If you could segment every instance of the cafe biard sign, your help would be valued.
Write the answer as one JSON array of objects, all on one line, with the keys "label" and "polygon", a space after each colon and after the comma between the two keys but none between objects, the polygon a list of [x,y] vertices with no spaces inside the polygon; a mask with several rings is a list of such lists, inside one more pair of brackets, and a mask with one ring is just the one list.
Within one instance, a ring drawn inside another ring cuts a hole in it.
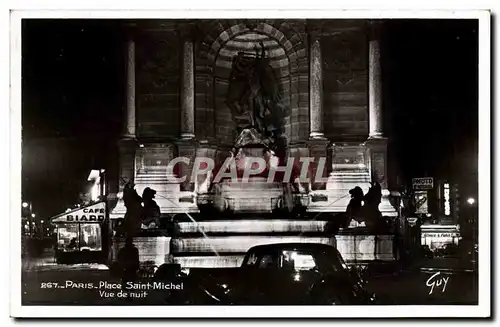
[{"label": "cafe biard sign", "polygon": [[90,223],[99,223],[105,220],[106,214],[106,206],[105,202],[100,202],[85,207],[76,209],[59,215],[52,218],[51,221],[53,223],[76,223],[80,222],[85,223],[85,222]]}]

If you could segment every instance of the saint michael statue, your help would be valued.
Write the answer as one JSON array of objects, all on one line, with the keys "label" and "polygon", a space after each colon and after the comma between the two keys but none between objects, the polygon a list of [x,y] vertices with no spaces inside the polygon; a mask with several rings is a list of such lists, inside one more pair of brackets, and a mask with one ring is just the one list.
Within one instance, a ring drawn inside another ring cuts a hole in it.
[{"label": "saint michael statue", "polygon": [[231,110],[234,120],[238,127],[238,132],[246,128],[253,128],[265,138],[267,138],[273,143],[283,138],[285,119],[290,114],[289,109],[283,102],[283,96],[280,90],[279,85],[269,60],[266,56],[264,45],[261,41],[260,46],[260,54],[258,47],[255,54],[240,52],[233,58],[232,70],[229,82],[229,89],[227,94],[226,103]]}]

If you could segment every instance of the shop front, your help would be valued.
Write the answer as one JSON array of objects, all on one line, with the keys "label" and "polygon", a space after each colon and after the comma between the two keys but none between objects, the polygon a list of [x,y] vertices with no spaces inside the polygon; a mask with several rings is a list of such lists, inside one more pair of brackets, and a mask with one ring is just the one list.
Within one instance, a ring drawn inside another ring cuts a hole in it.
[{"label": "shop front", "polygon": [[107,259],[108,247],[108,233],[109,229],[105,202],[99,202],[88,206],[63,213],[52,218],[51,221],[56,227],[57,240],[55,252],[56,260],[59,263],[71,264],[72,263],[105,263]]},{"label": "shop front", "polygon": [[451,245],[452,246],[458,246],[460,238],[460,231],[458,225],[421,225],[421,245],[428,246],[431,251],[439,250]]}]

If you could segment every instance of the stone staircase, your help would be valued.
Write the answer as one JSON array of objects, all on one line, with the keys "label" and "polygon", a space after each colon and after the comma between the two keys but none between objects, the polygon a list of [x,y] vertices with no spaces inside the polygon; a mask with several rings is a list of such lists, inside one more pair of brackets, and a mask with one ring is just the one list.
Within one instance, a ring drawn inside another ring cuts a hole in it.
[{"label": "stone staircase", "polygon": [[391,262],[395,260],[394,241],[394,235],[371,235],[342,231],[337,235],[329,235],[326,231],[327,221],[282,219],[246,219],[240,220],[205,221],[201,222],[178,222],[178,235],[172,238],[170,242],[170,250],[174,260],[184,268],[210,268],[237,267],[241,265],[245,254],[252,246],[267,244],[284,243],[319,243],[331,245],[337,248],[348,264],[364,263],[372,261]]},{"label": "stone staircase", "polygon": [[240,265],[246,252],[253,246],[267,244],[296,242],[329,244],[335,246],[335,237],[326,235],[324,232],[327,221],[296,220],[288,219],[238,219],[236,216],[234,220],[228,220],[193,222],[177,222],[178,235],[172,238],[170,248],[175,262],[186,268],[205,267],[236,267]]}]

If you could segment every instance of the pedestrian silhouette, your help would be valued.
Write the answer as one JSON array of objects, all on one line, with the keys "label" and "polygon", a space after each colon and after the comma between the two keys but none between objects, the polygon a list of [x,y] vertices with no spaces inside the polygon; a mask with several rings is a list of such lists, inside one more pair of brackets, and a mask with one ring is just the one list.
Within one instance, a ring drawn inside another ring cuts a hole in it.
[{"label": "pedestrian silhouette", "polygon": [[141,214],[142,208],[141,204],[142,200],[135,189],[132,181],[128,181],[124,187],[123,192],[123,196],[124,204],[127,210],[126,211],[124,219],[124,229],[127,237],[132,237],[136,235],[140,230],[141,222]]},{"label": "pedestrian silhouette", "polygon": [[146,226],[151,226],[153,222],[155,226],[159,226],[160,222],[161,213],[160,208],[154,199],[155,197],[156,191],[148,187],[143,190],[142,198],[144,205],[142,213],[142,223]]},{"label": "pedestrian silhouette", "polygon": [[[119,250],[117,258],[120,269],[122,282],[122,291],[125,292],[127,291],[127,285],[136,281],[137,279],[137,274],[139,267],[139,252],[137,248],[133,243],[132,237],[126,237],[125,243],[124,247]],[[127,299],[131,300],[129,293]]]}]

